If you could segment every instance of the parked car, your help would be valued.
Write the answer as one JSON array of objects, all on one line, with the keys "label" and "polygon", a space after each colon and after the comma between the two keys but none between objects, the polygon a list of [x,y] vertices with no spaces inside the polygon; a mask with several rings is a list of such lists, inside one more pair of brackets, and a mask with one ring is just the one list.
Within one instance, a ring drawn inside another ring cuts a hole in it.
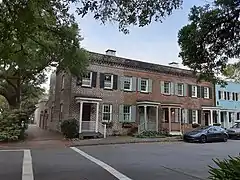
[{"label": "parked car", "polygon": [[222,141],[226,142],[228,139],[228,135],[227,130],[219,126],[201,126],[189,132],[186,132],[183,136],[184,141],[191,142],[199,142],[203,143],[217,141]]},{"label": "parked car", "polygon": [[236,121],[238,122],[235,122],[235,125],[228,129],[227,130],[230,140],[232,138],[240,138],[240,121]]}]

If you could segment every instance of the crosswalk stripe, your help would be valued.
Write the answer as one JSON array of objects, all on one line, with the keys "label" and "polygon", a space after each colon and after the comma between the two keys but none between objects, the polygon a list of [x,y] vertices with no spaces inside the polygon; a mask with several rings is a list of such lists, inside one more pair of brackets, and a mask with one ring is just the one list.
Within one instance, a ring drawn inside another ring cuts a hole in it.
[{"label": "crosswalk stripe", "polygon": [[31,151],[29,150],[24,150],[23,164],[22,167],[22,180],[34,180],[33,171],[32,162]]}]

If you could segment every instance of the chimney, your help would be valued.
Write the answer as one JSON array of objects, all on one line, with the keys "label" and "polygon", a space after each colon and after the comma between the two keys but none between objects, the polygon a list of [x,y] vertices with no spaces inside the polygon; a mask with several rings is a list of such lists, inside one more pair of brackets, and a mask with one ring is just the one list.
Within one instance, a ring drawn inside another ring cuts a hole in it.
[{"label": "chimney", "polygon": [[170,61],[169,66],[176,68],[179,68],[179,63],[175,62],[171,62]]},{"label": "chimney", "polygon": [[114,50],[109,49],[107,50],[106,51],[106,55],[115,56],[116,56],[116,51]]}]

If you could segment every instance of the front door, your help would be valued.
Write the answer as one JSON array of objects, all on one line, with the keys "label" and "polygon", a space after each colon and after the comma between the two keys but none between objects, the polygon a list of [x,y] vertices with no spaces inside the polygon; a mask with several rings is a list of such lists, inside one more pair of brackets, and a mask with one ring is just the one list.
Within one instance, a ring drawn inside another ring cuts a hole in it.
[{"label": "front door", "polygon": [[206,126],[210,125],[209,124],[209,114],[210,113],[206,112],[204,113],[205,125]]},{"label": "front door", "polygon": [[83,106],[83,114],[82,121],[90,121],[91,117],[91,104],[89,103],[84,103]]}]

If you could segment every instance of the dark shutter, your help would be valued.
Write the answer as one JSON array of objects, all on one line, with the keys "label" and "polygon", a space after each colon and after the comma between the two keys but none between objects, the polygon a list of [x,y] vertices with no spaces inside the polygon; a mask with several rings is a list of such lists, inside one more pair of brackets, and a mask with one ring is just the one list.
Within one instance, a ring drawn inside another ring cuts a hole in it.
[{"label": "dark shutter", "polygon": [[188,111],[188,123],[191,124],[192,124],[192,110],[190,108]]},{"label": "dark shutter", "polygon": [[224,100],[227,100],[226,90],[225,92],[224,90]]},{"label": "dark shutter", "polygon": [[96,87],[97,77],[97,72],[92,72],[92,87]]},{"label": "dark shutter", "polygon": [[118,89],[118,76],[117,75],[113,75],[113,89],[116,90]]},{"label": "dark shutter", "polygon": [[204,87],[201,87],[201,98],[204,98]]},{"label": "dark shutter", "polygon": [[[218,98],[221,99],[221,91],[218,91]],[[210,90],[209,91],[210,93]]]},{"label": "dark shutter", "polygon": [[198,112],[198,124],[201,124],[201,118],[202,116],[201,115],[202,111],[201,110],[197,110]]},{"label": "dark shutter", "polygon": [[235,101],[235,93],[233,91],[232,96],[232,100]]},{"label": "dark shutter", "polygon": [[188,96],[191,97],[192,97],[192,85],[188,85]]},{"label": "dark shutter", "polygon": [[200,98],[201,96],[201,90],[200,86],[197,86],[197,97]]},{"label": "dark shutter", "polygon": [[230,100],[230,92],[227,92],[227,99],[225,100]]},{"label": "dark shutter", "polygon": [[76,80],[76,84],[77,86],[81,86],[82,84],[82,78],[81,77],[77,77]]},{"label": "dark shutter", "polygon": [[100,88],[104,88],[104,80],[105,76],[104,73],[100,73]]},{"label": "dark shutter", "polygon": [[213,92],[212,91],[213,89],[209,87],[209,99],[212,99],[213,98],[212,95]]},{"label": "dark shutter", "polygon": [[238,101],[238,93],[235,93],[235,100]]}]

